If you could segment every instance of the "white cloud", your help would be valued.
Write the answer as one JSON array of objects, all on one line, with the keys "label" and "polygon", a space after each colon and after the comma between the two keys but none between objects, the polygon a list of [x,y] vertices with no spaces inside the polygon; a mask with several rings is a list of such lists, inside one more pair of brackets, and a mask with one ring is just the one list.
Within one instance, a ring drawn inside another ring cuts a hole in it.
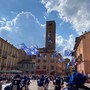
[{"label": "white cloud", "polygon": [[47,12],[50,13],[50,12],[55,10],[55,12],[58,7],[59,2],[60,4],[60,0],[42,0],[42,2],[45,6],[47,8]]},{"label": "white cloud", "polygon": [[11,21],[7,21],[6,18],[2,17],[1,16],[0,25],[0,32],[2,30],[6,30],[11,31],[12,22]]},{"label": "white cloud", "polygon": [[64,47],[67,41],[68,40],[63,40],[65,39],[61,36],[57,34],[56,35],[56,43],[58,47],[61,46],[63,46]]},{"label": "white cloud", "polygon": [[1,17],[0,24],[0,31],[3,30],[11,31],[17,28],[16,23],[17,25],[18,19],[19,19],[24,16],[24,17],[29,18],[31,15],[33,17],[37,24],[41,26],[41,27],[45,27],[45,24],[40,24],[40,23],[36,17],[30,12],[25,12],[21,11],[23,12],[17,14],[17,17],[16,15],[14,19],[13,17],[13,19],[9,21],[9,20],[6,19],[8,18]]},{"label": "white cloud", "polygon": [[7,18],[2,17],[0,21],[0,36],[3,37],[3,38],[8,40],[15,45],[19,44],[23,42],[29,45],[30,44],[38,44],[40,47],[45,45],[43,45],[44,43],[44,35],[45,31],[43,29],[45,26],[45,24],[41,24],[37,18],[30,12],[20,12],[22,13],[18,13],[12,20],[8,20]]},{"label": "white cloud", "polygon": [[64,23],[64,21],[62,21],[59,25],[61,28]]},{"label": "white cloud", "polygon": [[47,20],[47,18],[49,15],[46,11],[44,14],[44,19]]},{"label": "white cloud", "polygon": [[45,6],[47,10],[48,14],[49,13],[53,11],[57,11],[59,14],[61,19],[65,21],[66,22],[68,22],[72,24],[74,30],[76,30],[76,31],[79,35],[83,33],[81,32],[88,31],[89,31],[90,27],[90,8],[89,10],[90,6],[90,0],[42,0],[42,2]]},{"label": "white cloud", "polygon": [[64,55],[64,51],[67,50],[73,50],[74,42],[75,44],[75,38],[73,34],[72,36],[72,34],[68,36],[70,37],[66,40],[61,36],[57,34],[56,37],[56,42],[57,48],[61,49],[59,50],[61,54],[62,52],[62,55]]},{"label": "white cloud", "polygon": [[6,30],[11,31],[11,27],[8,25],[4,25],[6,26],[2,26],[0,29],[0,32],[2,30]]}]

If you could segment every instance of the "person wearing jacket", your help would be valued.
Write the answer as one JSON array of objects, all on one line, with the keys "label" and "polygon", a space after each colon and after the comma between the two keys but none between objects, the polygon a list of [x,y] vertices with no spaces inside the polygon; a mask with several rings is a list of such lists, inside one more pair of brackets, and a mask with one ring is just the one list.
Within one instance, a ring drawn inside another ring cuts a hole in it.
[{"label": "person wearing jacket", "polygon": [[44,90],[44,76],[42,75],[37,81],[38,90]]},{"label": "person wearing jacket", "polygon": [[49,80],[49,79],[46,75],[44,82],[44,90],[48,90]]},{"label": "person wearing jacket", "polygon": [[57,76],[55,80],[55,89],[53,90],[60,90],[62,86],[63,82],[61,77],[59,76]]},{"label": "person wearing jacket", "polygon": [[13,79],[12,83],[11,90],[21,90],[21,82],[20,75],[18,73]]}]

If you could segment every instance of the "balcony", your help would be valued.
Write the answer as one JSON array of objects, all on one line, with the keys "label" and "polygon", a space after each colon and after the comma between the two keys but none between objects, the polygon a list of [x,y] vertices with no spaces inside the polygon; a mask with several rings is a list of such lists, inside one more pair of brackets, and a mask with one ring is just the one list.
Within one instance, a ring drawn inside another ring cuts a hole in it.
[{"label": "balcony", "polygon": [[2,57],[3,58],[5,58],[6,60],[7,56],[7,52],[3,52]]},{"label": "balcony", "polygon": [[12,57],[15,58],[16,57],[13,53]]},{"label": "balcony", "polygon": [[4,64],[2,64],[1,67],[6,67],[6,65]]}]

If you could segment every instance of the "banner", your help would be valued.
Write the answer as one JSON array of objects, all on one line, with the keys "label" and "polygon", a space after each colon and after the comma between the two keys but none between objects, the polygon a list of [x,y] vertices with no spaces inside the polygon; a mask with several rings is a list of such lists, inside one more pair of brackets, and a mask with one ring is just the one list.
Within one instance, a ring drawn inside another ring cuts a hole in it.
[{"label": "banner", "polygon": [[64,52],[66,57],[67,56],[72,56],[72,53],[75,51],[71,50],[66,50]]},{"label": "banner", "polygon": [[28,47],[23,43],[22,43],[20,44],[19,45],[19,49],[24,50]]},{"label": "banner", "polygon": [[26,54],[31,56],[34,55],[38,55],[39,53],[38,49],[34,46],[29,47],[31,48],[27,48],[27,46],[23,43],[22,42],[19,46],[19,50],[20,49],[26,52]]}]

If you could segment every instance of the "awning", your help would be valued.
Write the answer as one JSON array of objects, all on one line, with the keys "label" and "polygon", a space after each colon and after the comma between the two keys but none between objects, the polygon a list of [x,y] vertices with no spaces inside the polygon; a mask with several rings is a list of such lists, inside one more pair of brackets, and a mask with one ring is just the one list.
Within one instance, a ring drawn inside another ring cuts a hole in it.
[{"label": "awning", "polygon": [[0,71],[0,73],[22,73],[22,71],[18,70],[4,70]]}]

